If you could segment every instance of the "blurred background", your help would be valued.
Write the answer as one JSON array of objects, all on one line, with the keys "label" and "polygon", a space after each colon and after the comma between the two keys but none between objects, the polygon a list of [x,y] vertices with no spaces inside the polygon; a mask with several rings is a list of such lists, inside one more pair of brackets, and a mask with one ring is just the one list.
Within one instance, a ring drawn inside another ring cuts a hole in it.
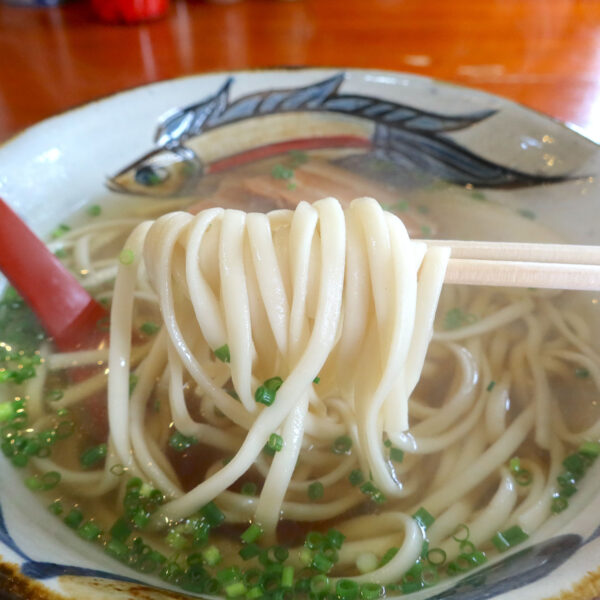
[{"label": "blurred background", "polygon": [[151,82],[208,71],[280,66],[322,65],[388,69],[434,77],[499,94],[570,123],[593,140],[600,141],[600,3],[595,0],[292,0],[241,0],[230,2],[210,2],[199,0],[72,0],[53,6],[32,6],[36,0],[0,2],[0,140],[4,140],[28,125],[69,108],[118,91]]}]

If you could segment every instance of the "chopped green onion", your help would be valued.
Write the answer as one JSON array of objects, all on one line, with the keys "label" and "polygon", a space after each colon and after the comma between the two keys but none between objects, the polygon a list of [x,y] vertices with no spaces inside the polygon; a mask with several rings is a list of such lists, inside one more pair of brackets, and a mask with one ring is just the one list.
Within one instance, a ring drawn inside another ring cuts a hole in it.
[{"label": "chopped green onion", "polygon": [[272,451],[277,452],[282,450],[284,443],[283,438],[279,435],[275,433],[272,433],[269,438],[267,445]]},{"label": "chopped green onion", "polygon": [[123,249],[119,255],[119,262],[123,265],[127,266],[132,264],[135,260],[135,255],[132,249]]},{"label": "chopped green onion", "polygon": [[0,422],[6,422],[12,420],[16,413],[13,402],[10,401],[0,403]]},{"label": "chopped green onion", "polygon": [[313,554],[308,548],[304,547],[299,550],[299,552],[298,556],[300,561],[305,567],[309,567],[312,563],[313,558]]},{"label": "chopped green onion", "polygon": [[263,452],[268,455],[272,457],[275,455],[275,450],[270,447],[268,443],[263,447]]},{"label": "chopped green onion", "polygon": [[332,448],[333,453],[338,454],[346,454],[350,453],[352,446],[352,440],[349,436],[343,435],[335,439],[333,443]]},{"label": "chopped green onion", "polygon": [[518,472],[514,473],[514,477],[517,484],[521,486],[527,486],[531,484],[533,479],[532,473],[527,469],[520,469]]},{"label": "chopped green onion", "polygon": [[325,554],[321,552],[317,552],[313,557],[312,561],[311,566],[318,571],[325,573],[331,570],[334,565],[334,561],[330,560]]},{"label": "chopped green onion", "polygon": [[568,506],[568,500],[563,496],[558,494],[554,494],[551,506],[551,510],[555,515],[565,510]]},{"label": "chopped green onion", "polygon": [[143,482],[141,478],[137,477],[133,477],[126,483],[126,488],[128,491],[139,492],[143,484]]},{"label": "chopped green onion", "polygon": [[242,542],[247,543],[252,543],[258,540],[262,536],[263,532],[262,528],[257,523],[253,523],[242,533],[241,538]]},{"label": "chopped green onion", "polygon": [[380,567],[385,565],[391,561],[395,556],[397,553],[399,549],[395,547],[391,547],[385,552],[380,561],[379,565]]},{"label": "chopped green onion", "polygon": [[346,579],[341,579],[336,582],[336,595],[339,600],[357,600],[359,596],[359,584],[352,580]]},{"label": "chopped green onion", "polygon": [[267,552],[269,557],[270,558],[274,559],[274,562],[279,563],[284,563],[287,559],[289,555],[288,549],[284,546],[274,545],[269,548]]},{"label": "chopped green onion", "polygon": [[157,324],[152,322],[144,322],[140,327],[140,329],[145,335],[150,336],[154,335],[159,331],[160,327],[161,326]]},{"label": "chopped green onion", "polygon": [[217,359],[225,363],[230,363],[230,353],[229,346],[226,344],[214,350],[214,353]]},{"label": "chopped green onion", "polygon": [[486,391],[491,392],[494,388],[496,384],[496,382],[492,380],[492,382],[491,380],[486,388]]},{"label": "chopped green onion", "polygon": [[93,466],[100,461],[106,457],[107,451],[107,445],[103,443],[96,446],[92,447],[83,452],[80,458],[80,463],[84,468],[88,468]]},{"label": "chopped green onion", "polygon": [[532,483],[533,477],[532,473],[527,469],[521,467],[520,459],[517,457],[513,457],[509,462],[509,468],[514,477],[517,484],[522,486],[526,486]]},{"label": "chopped green onion", "polygon": [[63,506],[61,501],[59,500],[55,500],[48,506],[48,510],[54,515],[58,515],[62,514],[63,510]]},{"label": "chopped green onion", "polygon": [[31,477],[30,477],[25,480],[25,484],[28,489],[32,491],[40,491],[43,489],[43,485],[39,477],[37,476],[33,476]]},{"label": "chopped green onion", "polygon": [[461,522],[456,528],[452,536],[453,539],[458,542],[462,542],[468,540],[470,536],[470,531],[467,525]]},{"label": "chopped green onion", "polygon": [[560,495],[565,497],[569,497],[573,495],[577,490],[577,486],[575,484],[577,479],[574,475],[569,472],[566,472],[561,474],[557,477],[557,481],[561,489]]},{"label": "chopped green onion", "polygon": [[408,594],[418,590],[422,589],[422,575],[424,566],[420,560],[417,561],[404,575],[401,580],[401,590],[403,594]]},{"label": "chopped green onion", "polygon": [[330,581],[328,577],[323,574],[313,576],[310,580],[310,591],[319,597],[322,597],[328,593],[330,589]]},{"label": "chopped green onion", "polygon": [[134,373],[130,373],[129,378],[129,395],[131,396],[139,380],[139,376]]},{"label": "chopped green onion", "polygon": [[478,566],[487,562],[487,558],[484,552],[480,551],[475,551],[470,554],[470,559],[474,566]]},{"label": "chopped green onion", "polygon": [[96,524],[91,521],[88,521],[80,527],[77,531],[79,536],[86,540],[91,541],[98,539],[101,535],[102,531]]},{"label": "chopped green onion", "polygon": [[320,377],[318,376],[314,378],[313,381],[314,384],[319,384],[320,382]]},{"label": "chopped green onion", "polygon": [[187,538],[180,532],[172,528],[168,533],[165,539],[166,543],[172,548],[176,550],[182,550],[189,546],[189,542]]},{"label": "chopped green onion", "polygon": [[311,531],[306,535],[305,542],[305,546],[310,549],[320,549],[324,543],[325,537],[322,533],[315,531]]},{"label": "chopped green onion", "polygon": [[290,565],[283,567],[282,571],[281,580],[281,586],[284,588],[292,588],[294,583],[294,567]]},{"label": "chopped green onion", "polygon": [[277,390],[280,388],[283,383],[282,377],[274,377],[265,381],[263,385],[259,386],[256,390],[255,395],[255,402],[265,404],[263,405],[270,406],[274,402]]},{"label": "chopped green onion", "polygon": [[75,425],[73,421],[66,420],[59,422],[57,426],[54,431],[56,439],[60,439],[61,440],[70,437],[73,433],[75,429]]},{"label": "chopped green onion", "polygon": [[99,216],[101,214],[102,210],[101,206],[97,204],[96,204],[89,206],[87,212],[89,216],[95,217]]},{"label": "chopped green onion", "polygon": [[120,517],[113,525],[109,531],[111,538],[115,539],[122,542],[126,541],[132,531],[132,529],[124,518]]},{"label": "chopped green onion", "polygon": [[66,525],[73,529],[77,529],[81,524],[83,520],[83,513],[79,509],[73,508],[69,512],[64,519]]},{"label": "chopped green onion", "polygon": [[579,453],[596,458],[596,457],[600,456],[600,442],[586,441],[581,444],[579,449]]},{"label": "chopped green onion", "polygon": [[221,569],[216,575],[218,580],[221,584],[226,585],[241,580],[241,573],[239,568],[235,566],[232,566]]},{"label": "chopped green onion", "polygon": [[57,248],[59,249],[55,250],[54,254],[57,258],[62,259],[66,258],[68,255],[66,249],[62,248]]},{"label": "chopped green onion", "polygon": [[370,497],[371,500],[375,502],[380,504],[385,502],[386,498],[384,494],[370,481],[363,483],[360,487],[360,491],[364,494]]},{"label": "chopped green onion", "polygon": [[492,538],[492,542],[499,552],[503,552],[528,539],[529,536],[523,530],[520,526],[516,525],[502,532],[497,532],[495,536]]},{"label": "chopped green onion", "polygon": [[246,594],[247,589],[244,583],[240,581],[241,582],[236,582],[229,585],[225,587],[225,591],[227,598],[235,598]]},{"label": "chopped green onion", "polygon": [[129,556],[129,549],[127,545],[121,541],[116,539],[111,539],[106,545],[104,549],[106,553],[120,561],[125,561]]},{"label": "chopped green onion", "polygon": [[476,321],[477,317],[474,315],[466,313],[460,308],[455,308],[450,310],[446,313],[444,323],[445,329],[449,330],[456,329],[463,326],[470,324]]},{"label": "chopped green onion", "polygon": [[294,173],[293,169],[289,168],[282,164],[276,164],[271,170],[271,174],[273,178],[278,179],[290,179],[293,177]]},{"label": "chopped green onion", "polygon": [[150,520],[150,514],[147,510],[142,507],[139,507],[132,517],[132,522],[134,526],[138,529],[144,529],[148,524]]},{"label": "chopped green onion", "polygon": [[247,482],[242,485],[241,492],[243,495],[250,496],[255,496],[257,492],[257,487],[256,483],[252,482]]},{"label": "chopped green onion", "polygon": [[176,430],[169,438],[168,444],[172,448],[178,452],[183,452],[188,449],[199,442],[195,437],[190,436],[186,436],[180,432]]},{"label": "chopped green onion", "polygon": [[392,447],[389,454],[390,458],[393,462],[400,463],[402,463],[404,458],[404,453],[401,449],[394,447]]},{"label": "chopped green onion", "polygon": [[364,583],[360,585],[360,596],[361,600],[374,600],[383,596],[384,594],[384,589],[382,585],[374,583]]},{"label": "chopped green onion", "polygon": [[412,517],[419,525],[423,530],[425,530],[434,523],[435,519],[424,507],[420,507],[412,516]]},{"label": "chopped green onion", "polygon": [[588,378],[590,374],[589,370],[586,368],[580,367],[575,369],[575,376],[578,378]]},{"label": "chopped green onion", "polygon": [[119,463],[112,465],[109,470],[113,475],[118,476],[123,476],[126,471],[127,470],[125,466]]},{"label": "chopped green onion", "polygon": [[176,583],[179,578],[184,574],[183,569],[177,564],[173,562],[170,562],[163,566],[159,574],[159,577],[166,581]]},{"label": "chopped green onion", "polygon": [[249,589],[246,595],[247,600],[255,600],[263,596],[264,594],[262,587],[257,585]]},{"label": "chopped green onion", "polygon": [[316,500],[322,498],[324,494],[324,487],[322,483],[317,480],[309,485],[308,490],[308,496],[310,500]]},{"label": "chopped green onion", "polygon": [[206,518],[211,527],[216,527],[222,524],[225,519],[225,515],[221,511],[216,505],[215,503],[211,501],[202,508],[201,511],[202,515]]},{"label": "chopped green onion", "polygon": [[66,233],[71,230],[71,227],[65,224],[60,224],[52,231],[51,235],[52,239],[57,239],[61,237]]},{"label": "chopped green onion", "polygon": [[23,454],[16,454],[11,458],[11,462],[15,468],[23,468],[27,465],[29,458],[27,455]]},{"label": "chopped green onion", "polygon": [[578,478],[580,478],[584,473],[586,466],[583,457],[579,453],[575,453],[566,457],[563,461],[563,466],[570,472]]},{"label": "chopped green onion", "polygon": [[351,484],[351,485],[355,486],[359,485],[364,481],[364,477],[361,471],[357,469],[352,471],[351,471],[349,475],[349,480]]},{"label": "chopped green onion", "polygon": [[512,473],[515,473],[519,471],[521,467],[520,466],[520,460],[518,457],[514,457],[510,459],[509,464],[509,468]]},{"label": "chopped green onion", "polygon": [[427,552],[425,556],[427,561],[432,565],[436,566],[440,566],[444,564],[446,560],[447,556],[446,552],[441,548],[436,547],[431,549]]},{"label": "chopped green onion", "polygon": [[219,550],[216,546],[212,545],[202,551],[202,557],[204,561],[210,566],[216,566],[221,560],[221,554]]},{"label": "chopped green onion", "polygon": [[49,490],[54,488],[61,480],[61,476],[59,472],[54,471],[50,471],[42,475],[42,482],[44,490]]},{"label": "chopped green onion", "polygon": [[332,528],[327,531],[326,537],[327,541],[335,548],[340,550],[345,539],[345,536],[339,531]]},{"label": "chopped green onion", "polygon": [[249,560],[257,556],[261,553],[261,548],[257,544],[251,543],[244,546],[240,549],[238,553],[240,557],[244,560]]}]

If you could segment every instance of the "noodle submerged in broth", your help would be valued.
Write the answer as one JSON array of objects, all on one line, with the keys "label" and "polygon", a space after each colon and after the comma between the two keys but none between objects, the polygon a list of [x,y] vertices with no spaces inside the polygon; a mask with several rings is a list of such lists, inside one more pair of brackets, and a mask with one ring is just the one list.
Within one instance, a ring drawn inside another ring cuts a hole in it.
[{"label": "noodle submerged in broth", "polygon": [[[30,466],[27,487],[46,496],[51,508],[66,524],[125,564],[188,591],[244,598],[306,597],[369,598],[413,592],[472,569],[527,539],[549,519],[566,509],[600,451],[600,421],[595,399],[600,381],[600,359],[588,329],[589,296],[447,285],[440,296],[449,251],[411,240],[401,220],[367,197],[342,206],[332,198],[264,214],[212,208],[196,213],[173,212],[149,221],[120,219],[85,225],[63,235],[62,244],[97,296],[111,304],[110,347],[58,355],[47,342],[36,352],[18,349],[19,339],[1,346],[6,382],[1,386],[2,451],[18,467]],[[573,418],[567,406],[575,395],[579,416]],[[86,368],[86,377],[74,377],[74,366]],[[40,335],[23,325],[21,335]]]}]

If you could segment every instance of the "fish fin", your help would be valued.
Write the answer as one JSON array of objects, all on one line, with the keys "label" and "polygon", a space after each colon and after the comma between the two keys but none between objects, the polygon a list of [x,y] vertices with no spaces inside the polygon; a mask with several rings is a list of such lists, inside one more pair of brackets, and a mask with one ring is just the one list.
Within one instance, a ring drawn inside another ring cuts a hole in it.
[{"label": "fish fin", "polygon": [[280,112],[291,112],[299,110],[317,110],[338,90],[344,79],[344,73],[339,73],[334,76],[306,87],[299,88],[268,90],[255,95],[245,96],[236,100],[218,115],[211,117],[208,128],[217,127],[224,124],[238,121],[262,115]]},{"label": "fish fin", "polygon": [[229,102],[229,91],[233,81],[233,77],[228,77],[222,86],[215,94],[203,99],[199,102],[177,110],[163,117],[158,125],[154,140],[159,146],[167,146],[184,141],[190,137],[199,133],[204,129],[209,120],[213,121],[224,112]]},{"label": "fish fin", "polygon": [[448,115],[429,113],[420,111],[413,117],[404,121],[404,127],[411,130],[425,132],[434,132],[453,131],[463,129],[488,118],[496,114],[497,110],[482,110],[477,112],[461,115]]},{"label": "fish fin", "polygon": [[463,185],[468,184],[481,187],[517,187],[547,183],[555,183],[569,179],[569,176],[550,176],[542,174],[530,174],[501,165],[478,155],[445,136],[378,125],[373,138],[375,148],[392,162],[405,167],[412,167],[426,173],[450,182]]},{"label": "fish fin", "polygon": [[436,132],[451,131],[462,129],[488,118],[497,112],[496,110],[483,110],[468,114],[454,115],[447,115],[425,111],[409,106],[365,96],[340,94],[332,96],[326,99],[321,108],[331,112],[336,112],[369,119],[377,123],[418,131]]}]

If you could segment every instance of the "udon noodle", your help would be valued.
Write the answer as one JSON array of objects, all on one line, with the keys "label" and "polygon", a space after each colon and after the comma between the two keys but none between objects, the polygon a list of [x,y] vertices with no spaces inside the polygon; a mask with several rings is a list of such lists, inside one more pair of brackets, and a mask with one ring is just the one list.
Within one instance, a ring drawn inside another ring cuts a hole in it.
[{"label": "udon noodle", "polygon": [[[44,362],[27,388],[31,432],[46,430],[60,411],[72,410],[76,424],[98,409],[94,400],[107,386],[108,426],[102,459],[85,468],[71,458],[99,441],[83,426],[79,437],[63,440],[64,451],[30,459],[38,473],[57,473],[66,499],[88,512],[99,533],[93,538],[109,547],[113,537],[128,548],[117,558],[139,569],[131,557],[140,535],[156,550],[156,573],[185,589],[243,596],[298,592],[323,597],[330,592],[356,594],[406,593],[432,585],[443,572],[453,576],[484,563],[490,551],[503,551],[526,539],[565,506],[599,449],[600,421],[592,402],[578,422],[566,411],[561,386],[588,399],[600,386],[600,362],[577,297],[529,290],[446,288],[439,299],[450,250],[410,239],[400,219],[369,198],[356,199],[345,210],[331,198],[265,214],[211,208],[196,215],[174,211],[149,222],[122,220],[72,231],[64,240],[77,270],[85,270],[87,284],[111,301],[110,347],[61,355],[43,348]],[[108,366],[108,376],[98,371],[69,386],[52,402],[40,400],[57,382],[51,378],[75,364]],[[100,255],[118,234],[130,229],[117,267]],[[158,499],[138,521],[126,507],[130,497]],[[129,533],[118,540],[111,523],[124,512]],[[200,520],[214,526],[210,537],[199,542],[194,528]],[[245,581],[249,568],[264,567],[256,582]],[[271,587],[261,579],[271,569],[281,581]],[[200,559],[202,576],[194,587],[189,570],[196,568]],[[285,548],[283,560],[264,558],[275,548]],[[238,574],[229,581],[219,574],[229,569]],[[106,291],[106,282],[116,275],[114,291]],[[283,573],[296,572],[291,584]]]}]

